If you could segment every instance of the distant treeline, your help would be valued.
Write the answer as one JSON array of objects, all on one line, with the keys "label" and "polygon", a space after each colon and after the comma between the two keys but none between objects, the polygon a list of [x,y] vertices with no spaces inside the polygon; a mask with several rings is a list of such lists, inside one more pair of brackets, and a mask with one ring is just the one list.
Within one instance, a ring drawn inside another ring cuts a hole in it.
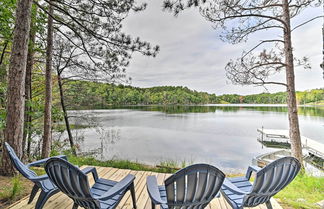
[{"label": "distant treeline", "polygon": [[[235,94],[229,94],[218,96],[204,92],[200,92],[183,87],[166,86],[147,88],[142,88],[129,86],[108,84],[84,81],[70,81],[65,84],[66,94],[66,99],[69,109],[90,108],[104,108],[110,105],[149,105],[153,104],[164,105],[187,104],[187,105],[200,104],[236,104],[240,103],[247,104],[282,104],[286,103],[286,93],[282,92],[270,94],[271,93],[264,93],[244,96]],[[310,91],[298,92],[297,93],[298,104],[303,104],[320,102],[324,102],[324,89],[315,89]]]},{"label": "distant treeline", "polygon": [[[264,93],[248,95],[242,96],[243,95],[232,94],[228,94],[222,95],[217,97],[220,102],[222,103],[239,104],[237,103],[252,104],[283,104],[287,103],[287,99],[286,92],[280,92],[276,93]],[[304,104],[319,103],[324,104],[324,90],[323,88],[321,89],[316,89],[296,92],[297,99],[297,103],[300,104]]]}]

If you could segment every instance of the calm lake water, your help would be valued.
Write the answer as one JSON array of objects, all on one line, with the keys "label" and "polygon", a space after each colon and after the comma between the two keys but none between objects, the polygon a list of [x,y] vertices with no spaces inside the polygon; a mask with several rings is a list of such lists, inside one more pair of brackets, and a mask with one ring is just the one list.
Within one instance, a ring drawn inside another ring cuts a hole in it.
[{"label": "calm lake water", "polygon": [[[274,149],[262,147],[257,141],[257,129],[263,127],[269,129],[288,129],[287,108],[282,106],[253,106],[249,105],[241,106],[236,105],[219,106],[209,105],[207,106],[141,106],[119,107],[103,110],[81,111],[70,111],[70,115],[75,116],[73,122],[79,124],[87,125],[91,123],[92,128],[75,130],[73,134],[82,140],[78,141],[82,152],[96,151],[95,157],[102,160],[115,159],[125,159],[150,164],[158,164],[162,161],[172,161],[192,163],[203,162],[212,164],[229,172],[234,172],[245,168],[251,164],[251,158]],[[324,144],[324,107],[303,107],[299,109],[301,134]]]}]

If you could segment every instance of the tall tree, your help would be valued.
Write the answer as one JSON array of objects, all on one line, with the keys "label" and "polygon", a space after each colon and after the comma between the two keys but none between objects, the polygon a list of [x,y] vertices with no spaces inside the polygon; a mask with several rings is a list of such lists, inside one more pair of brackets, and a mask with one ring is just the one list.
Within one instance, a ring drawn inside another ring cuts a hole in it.
[{"label": "tall tree", "polygon": [[67,107],[65,103],[64,91],[63,86],[63,82],[62,73],[68,68],[74,68],[76,63],[77,63],[75,59],[79,57],[80,56],[84,56],[84,54],[83,53],[79,54],[75,54],[75,51],[78,49],[68,41],[63,39],[61,36],[57,35],[55,39],[55,47],[56,45],[54,52],[54,61],[53,63],[57,73],[57,77],[60,95],[60,101],[67,132],[70,145],[73,154],[76,155],[76,152],[74,140],[72,134],[68,115],[67,111]]},{"label": "tall tree", "polygon": [[[8,94],[6,110],[7,111],[5,133],[5,141],[9,143],[15,150],[19,158],[22,156],[22,143],[23,135],[24,113],[24,97],[25,77],[27,57],[30,22],[32,0],[19,0],[17,3],[16,16],[12,50],[10,60],[8,79]],[[7,152],[4,150],[2,158],[2,175],[11,175],[15,173],[15,171],[11,163]]]},{"label": "tall tree", "polygon": [[[32,87],[32,71],[34,64],[35,46],[36,34],[37,30],[36,26],[37,6],[36,8],[34,4],[32,7],[32,13],[29,37],[29,45],[28,50],[26,67],[25,86],[25,108],[24,125],[23,144],[22,142],[23,153],[23,157],[29,157],[30,155],[31,132],[31,127],[32,119],[31,115],[32,107],[31,109]],[[26,143],[27,145],[27,150],[26,147]]]},{"label": "tall tree", "polygon": [[143,41],[138,37],[134,38],[122,32],[122,21],[129,16],[130,12],[138,12],[146,9],[146,4],[137,5],[134,0],[119,1],[117,0],[110,1],[86,0],[74,0],[70,1],[54,0],[46,0],[45,2],[52,5],[55,11],[54,15],[50,15],[46,7],[38,3],[36,3],[41,9],[52,17],[55,23],[55,31],[67,40],[71,42],[78,49],[77,53],[84,53],[85,55],[79,63],[83,65],[89,67],[89,71],[82,67],[83,74],[92,77],[88,79],[106,80],[113,77],[115,72],[125,72],[133,53],[138,52],[148,56],[155,56],[159,50],[158,46],[153,47],[147,42]]},{"label": "tall tree", "polygon": [[52,106],[52,67],[53,45],[53,12],[53,7],[51,3],[49,3],[47,28],[47,37],[46,56],[45,77],[45,100],[44,121],[43,146],[42,147],[42,157],[45,158],[49,157],[51,148],[52,137],[51,133],[52,121],[52,112],[51,114]]},{"label": "tall tree", "polygon": [[[54,29],[56,33],[61,35],[68,43],[74,47],[75,53],[80,55],[73,59],[73,66],[75,71],[69,70],[67,77],[76,77],[88,80],[98,80],[111,82],[114,80],[125,81],[125,72],[131,58],[132,52],[139,52],[148,56],[155,56],[159,49],[158,46],[152,48],[148,42],[142,41],[138,38],[133,39],[132,37],[121,32],[122,26],[122,22],[128,15],[131,11],[138,12],[146,8],[145,4],[137,6],[133,0],[123,1],[109,1],[109,2],[93,0],[89,1],[85,0],[81,1],[77,0],[69,1],[51,0],[44,1],[50,5],[49,9],[43,5],[36,3],[54,22]],[[48,149],[50,140],[45,132],[48,126],[44,123],[43,153]],[[62,72],[58,71],[59,81],[62,82]],[[45,114],[44,120],[49,122],[49,114]],[[73,145],[72,137],[69,137],[71,146]],[[62,91],[62,98],[64,103],[63,91]],[[66,115],[65,122],[68,124]],[[73,68],[68,64],[69,69]],[[50,50],[48,46],[46,50]],[[48,108],[46,107],[45,113]],[[47,156],[43,154],[43,157]]]},{"label": "tall tree", "polygon": [[[241,57],[236,60],[232,60],[226,65],[225,69],[228,77],[234,84],[247,85],[266,85],[277,84],[286,87],[287,93],[287,97],[289,124],[289,133],[293,156],[302,162],[302,155],[300,135],[296,100],[295,87],[294,65],[301,65],[308,69],[309,65],[306,58],[298,60],[293,55],[293,50],[291,36],[293,30],[321,16],[316,16],[291,28],[291,19],[297,16],[305,9],[312,6],[317,7],[321,4],[319,0],[262,0],[258,1],[254,0],[221,0],[217,1],[209,0],[164,0],[164,9],[172,12],[177,15],[186,8],[194,7],[198,7],[202,16],[216,27],[222,29],[221,39],[234,44],[246,41],[251,34],[264,31],[272,31],[266,35],[264,39],[249,51],[244,51]],[[269,77],[282,71],[284,69],[286,76],[286,82],[269,81]],[[254,54],[261,46],[268,46],[273,43],[275,47],[269,50],[264,49]],[[277,38],[280,33],[282,38]],[[275,34],[269,38],[270,34]]]}]

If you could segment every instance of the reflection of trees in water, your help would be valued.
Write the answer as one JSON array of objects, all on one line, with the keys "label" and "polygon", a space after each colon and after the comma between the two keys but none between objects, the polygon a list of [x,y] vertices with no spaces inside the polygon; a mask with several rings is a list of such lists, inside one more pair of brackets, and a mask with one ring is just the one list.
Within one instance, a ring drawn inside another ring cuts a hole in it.
[{"label": "reflection of trees in water", "polygon": [[[78,154],[84,155],[87,153],[91,153],[94,151],[92,150],[89,151],[88,149],[85,153],[85,149],[86,150],[82,145],[85,139],[85,133],[87,133],[86,127],[87,128],[96,127],[100,124],[98,122],[95,114],[89,111],[90,112],[82,112],[82,114],[78,113],[80,112],[71,111],[70,110],[69,115],[70,122],[72,129],[72,136],[74,140],[75,144],[75,146],[77,149],[79,153]],[[65,128],[53,133],[53,143],[59,150],[63,150],[68,148],[71,146],[69,146],[67,134]]]},{"label": "reflection of trees in water", "polygon": [[[121,138],[121,129],[114,127],[104,127],[100,122],[101,117],[98,117],[97,112],[89,111],[70,111],[69,116],[70,114],[71,123],[75,129],[73,131],[73,136],[76,142],[76,145],[81,152],[78,154],[85,155],[99,155],[103,160],[105,155],[110,154],[112,150],[112,145],[116,144]],[[87,147],[82,147],[82,145],[85,140],[89,141],[94,140],[100,142],[94,149],[88,151]],[[96,134],[94,134],[95,139],[91,138],[85,138],[85,134],[90,130],[94,130]]]},{"label": "reflection of trees in water", "polygon": [[[268,112],[280,112],[287,113],[287,107],[277,106],[200,106],[180,105],[154,105],[150,106],[114,106],[109,109],[127,109],[143,111],[156,111],[163,112],[168,114],[191,113],[203,113],[219,111],[228,112],[237,112],[243,110],[257,111]],[[319,116],[324,117],[324,107],[299,107],[298,111],[300,115],[311,116]]]},{"label": "reflection of trees in water", "polygon": [[[112,145],[116,144],[117,142],[121,140],[121,136],[120,135],[121,131],[120,128],[110,127],[106,128],[99,126],[95,129],[100,139],[100,153],[97,154],[100,154],[101,159],[105,159],[105,156],[110,154],[112,150]],[[112,157],[114,156],[109,156]]]}]

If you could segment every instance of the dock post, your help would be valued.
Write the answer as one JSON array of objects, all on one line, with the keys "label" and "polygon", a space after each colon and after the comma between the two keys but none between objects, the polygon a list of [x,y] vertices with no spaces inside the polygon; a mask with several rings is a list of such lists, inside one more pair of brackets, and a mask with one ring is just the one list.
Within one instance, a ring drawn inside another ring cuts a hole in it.
[{"label": "dock post", "polygon": [[263,141],[263,136],[264,134],[263,129],[263,125],[262,127],[261,130],[262,128],[261,138],[262,144],[261,142],[262,146],[262,150],[264,145],[263,143],[265,143]]}]

